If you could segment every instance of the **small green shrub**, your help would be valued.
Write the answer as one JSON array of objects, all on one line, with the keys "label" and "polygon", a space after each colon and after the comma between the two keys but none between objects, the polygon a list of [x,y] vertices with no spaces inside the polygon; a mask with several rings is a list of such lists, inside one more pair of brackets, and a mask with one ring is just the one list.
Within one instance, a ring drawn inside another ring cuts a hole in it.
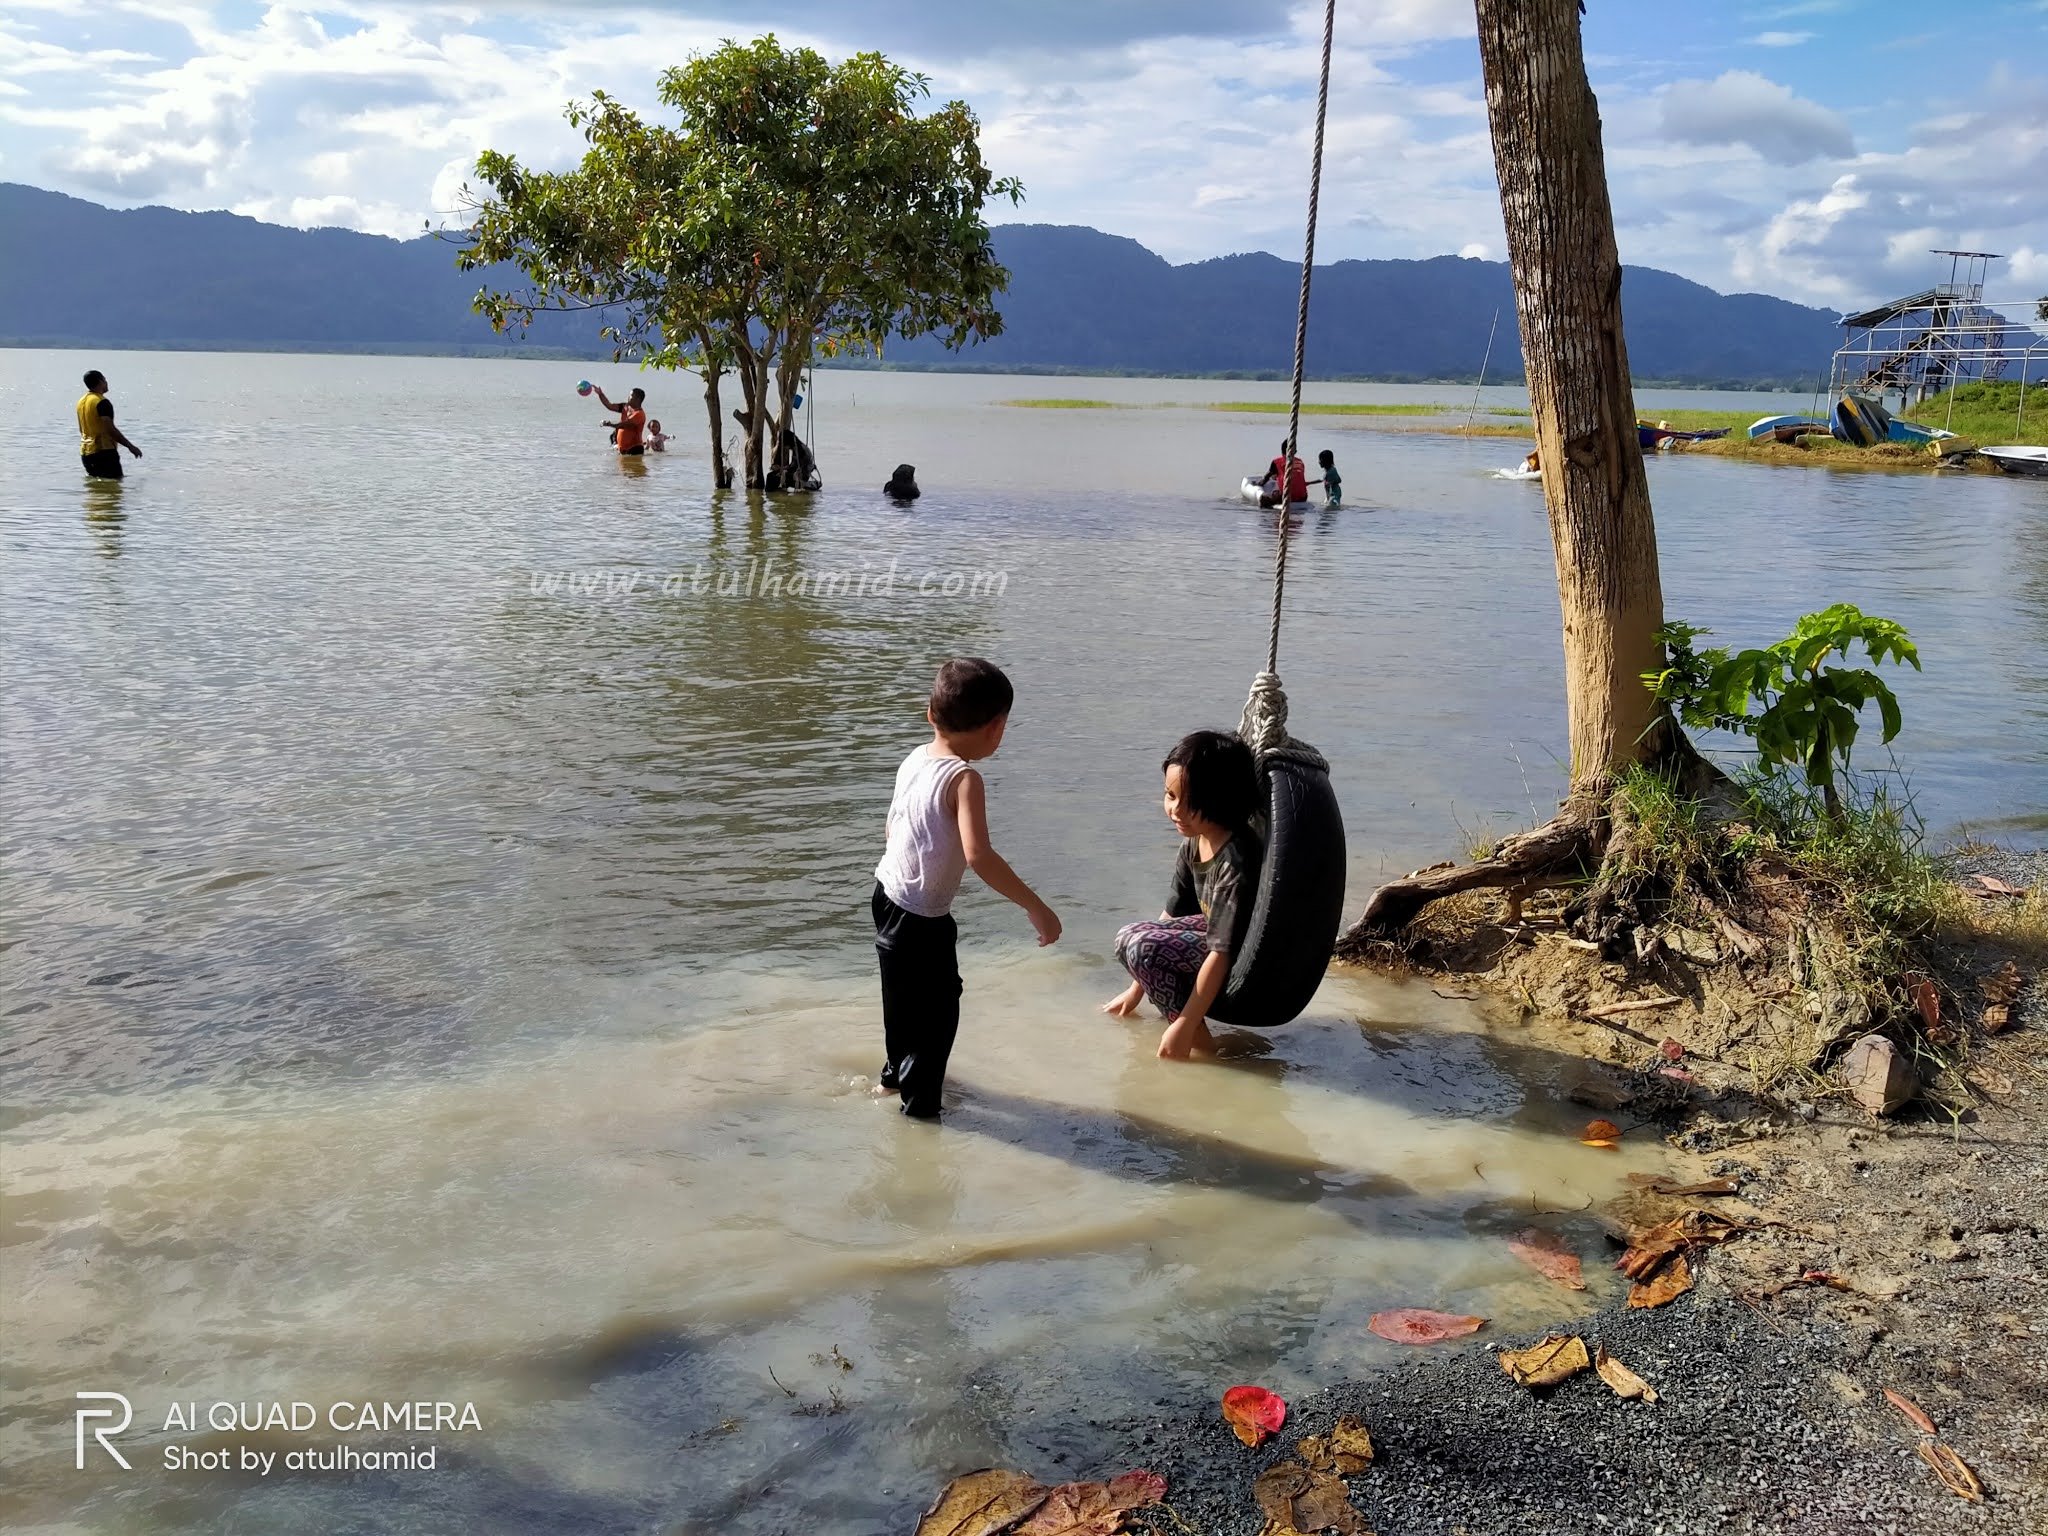
[{"label": "small green shrub", "polygon": [[1874,701],[1880,713],[1883,742],[1890,743],[1902,725],[1897,697],[1873,670],[1826,665],[1860,645],[1874,665],[1890,660],[1921,668],[1916,648],[1901,624],[1866,614],[1852,604],[1838,604],[1803,616],[1786,638],[1769,647],[1731,654],[1727,648],[1694,649],[1694,643],[1710,631],[1681,623],[1668,623],[1657,632],[1669,658],[1664,669],[1642,675],[1647,687],[1689,727],[1723,729],[1751,737],[1756,743],[1760,765],[1767,773],[1795,765],[1803,769],[1806,783],[1819,791],[1828,814],[1839,819],[1845,812],[1835,780],[1847,769],[1863,706]]}]

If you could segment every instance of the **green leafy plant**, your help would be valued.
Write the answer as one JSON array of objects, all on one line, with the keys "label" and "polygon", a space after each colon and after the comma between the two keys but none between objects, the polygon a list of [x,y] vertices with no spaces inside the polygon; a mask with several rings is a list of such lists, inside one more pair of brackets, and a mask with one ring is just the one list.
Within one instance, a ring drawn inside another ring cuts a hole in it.
[{"label": "green leafy plant", "polygon": [[1806,782],[1820,791],[1829,817],[1840,822],[1844,813],[1835,777],[1847,768],[1865,704],[1877,703],[1884,742],[1890,742],[1902,727],[1900,705],[1888,685],[1870,668],[1827,665],[1831,657],[1846,658],[1859,645],[1874,666],[1889,660],[1920,668],[1917,650],[1901,624],[1865,614],[1852,604],[1840,604],[1801,617],[1788,637],[1767,648],[1731,652],[1726,648],[1695,648],[1707,630],[1675,622],[1661,627],[1658,638],[1667,650],[1667,666],[1642,677],[1653,693],[1689,727],[1723,729],[1753,738],[1761,768],[1770,773],[1792,765],[1803,769]]}]

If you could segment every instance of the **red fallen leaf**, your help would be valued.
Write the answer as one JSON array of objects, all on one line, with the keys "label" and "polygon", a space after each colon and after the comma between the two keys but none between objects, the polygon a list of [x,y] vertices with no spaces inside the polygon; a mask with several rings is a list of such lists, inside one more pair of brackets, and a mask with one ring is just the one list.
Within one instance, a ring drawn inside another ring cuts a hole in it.
[{"label": "red fallen leaf", "polygon": [[1266,1438],[1280,1429],[1284,1423],[1287,1410],[1284,1400],[1265,1388],[1253,1385],[1241,1385],[1226,1390],[1222,1399],[1223,1416],[1241,1441],[1248,1446],[1257,1446]]},{"label": "red fallen leaf", "polygon": [[1672,1062],[1678,1062],[1685,1055],[1685,1048],[1673,1038],[1665,1037],[1660,1046],[1660,1050],[1666,1059]]},{"label": "red fallen leaf", "polygon": [[1594,1120],[1585,1127],[1580,1139],[1586,1145],[1607,1148],[1614,1148],[1623,1133],[1619,1127],[1606,1120]]},{"label": "red fallen leaf", "polygon": [[1527,1229],[1508,1239],[1509,1249],[1516,1257],[1550,1278],[1574,1290],[1583,1290],[1587,1288],[1581,1276],[1581,1261],[1578,1255],[1569,1251],[1556,1233],[1542,1229]]},{"label": "red fallen leaf", "polygon": [[1471,1334],[1483,1326],[1487,1320],[1479,1316],[1451,1314],[1425,1309],[1407,1308],[1374,1313],[1367,1324],[1371,1332],[1394,1342],[1419,1345],[1438,1342]]},{"label": "red fallen leaf", "polygon": [[1934,1421],[1909,1398],[1894,1389],[1886,1388],[1883,1393],[1888,1402],[1923,1434],[1934,1435],[1937,1431]]},{"label": "red fallen leaf", "polygon": [[1076,1483],[1056,1486],[1028,1519],[1011,1529],[1010,1536],[1116,1536],[1124,1527],[1123,1515],[1127,1510],[1155,1505],[1164,1500],[1166,1480],[1155,1473],[1141,1471],[1124,1474],[1108,1482]]}]

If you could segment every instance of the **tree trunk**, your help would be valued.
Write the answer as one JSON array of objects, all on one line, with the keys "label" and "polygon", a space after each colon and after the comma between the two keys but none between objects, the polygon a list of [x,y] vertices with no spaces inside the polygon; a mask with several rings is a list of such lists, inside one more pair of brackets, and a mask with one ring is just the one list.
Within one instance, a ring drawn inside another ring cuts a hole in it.
[{"label": "tree trunk", "polygon": [[1477,0],[1478,30],[1506,236],[1562,606],[1572,786],[1601,786],[1617,767],[1659,755],[1671,726],[1640,678],[1664,663],[1655,633],[1663,621],[1655,532],[1638,438],[1621,318],[1621,272],[1604,169],[1598,109],[1584,67],[1577,0]]},{"label": "tree trunk", "polygon": [[793,465],[785,447],[794,412],[794,399],[801,381],[807,350],[794,335],[785,335],[777,377],[776,407],[771,430],[773,439],[771,484],[784,491],[804,489],[799,477],[793,477]]},{"label": "tree trunk", "polygon": [[711,459],[715,488],[723,490],[731,488],[732,470],[726,461],[724,450],[722,411],[719,385],[723,370],[717,361],[708,336],[700,333],[699,340],[703,347],[704,397],[709,424]]},{"label": "tree trunk", "polygon": [[1605,176],[1597,105],[1585,74],[1577,0],[1477,0],[1478,31],[1502,207],[1562,608],[1572,791],[1558,818],[1504,842],[1494,856],[1469,866],[1428,871],[1380,886],[1337,950],[1354,957],[1439,897],[1481,887],[1508,888],[1514,901],[1532,889],[1587,879],[1600,864],[1611,839],[1607,792],[1615,770],[1632,763],[1690,757],[1689,745],[1641,680],[1665,660],[1655,635],[1663,620],[1655,534],[1634,414],[1620,310],[1621,273]]}]

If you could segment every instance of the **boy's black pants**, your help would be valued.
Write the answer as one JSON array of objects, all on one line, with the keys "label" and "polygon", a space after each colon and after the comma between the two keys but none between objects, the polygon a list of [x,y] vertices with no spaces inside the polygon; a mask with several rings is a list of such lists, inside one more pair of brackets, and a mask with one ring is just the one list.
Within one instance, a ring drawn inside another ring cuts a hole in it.
[{"label": "boy's black pants", "polygon": [[950,915],[934,918],[913,914],[891,901],[878,882],[871,899],[881,977],[887,1065],[882,1077],[883,1086],[898,1090],[905,1114],[920,1118],[937,1118],[948,1060],[958,1028],[962,983],[958,972],[956,952],[957,925]]}]

